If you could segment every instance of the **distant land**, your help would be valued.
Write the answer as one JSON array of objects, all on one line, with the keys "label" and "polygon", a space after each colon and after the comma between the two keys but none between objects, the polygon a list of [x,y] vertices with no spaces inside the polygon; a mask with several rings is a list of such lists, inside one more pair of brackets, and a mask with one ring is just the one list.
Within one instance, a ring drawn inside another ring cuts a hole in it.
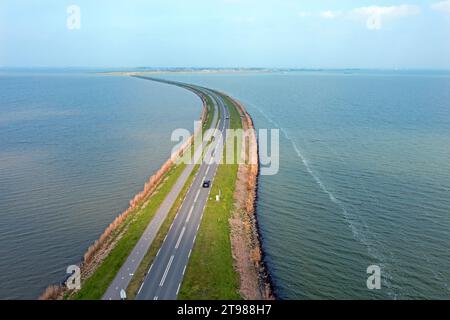
[{"label": "distant land", "polygon": [[273,73],[296,72],[338,72],[342,73],[349,72],[349,73],[364,72],[417,72],[449,73],[450,69],[418,69],[409,68],[405,69],[399,68],[386,69],[376,68],[330,68],[310,67],[288,68],[278,67],[280,68],[260,67],[172,67],[82,67],[50,67],[46,66],[24,67],[8,67],[0,66],[0,73],[32,73],[36,72],[55,73],[66,73],[77,72],[90,73],[113,74],[123,74],[127,75],[137,73],[155,74],[164,73],[199,73],[203,74],[224,73]]}]

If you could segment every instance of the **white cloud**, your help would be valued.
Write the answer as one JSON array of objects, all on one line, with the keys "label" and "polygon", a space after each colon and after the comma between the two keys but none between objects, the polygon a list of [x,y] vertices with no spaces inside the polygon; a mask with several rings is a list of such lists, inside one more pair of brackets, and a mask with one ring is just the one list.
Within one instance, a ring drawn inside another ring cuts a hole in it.
[{"label": "white cloud", "polygon": [[447,1],[443,1],[435,3],[431,5],[432,10],[434,10],[440,12],[446,13],[450,13],[450,0],[445,0]]},{"label": "white cloud", "polygon": [[329,11],[322,11],[319,16],[325,19],[333,19],[338,17],[341,13],[340,11],[333,11],[327,10]]},{"label": "white cloud", "polygon": [[[380,30],[382,27],[385,20],[391,20],[419,14],[421,11],[420,6],[404,4],[403,5],[393,6],[379,6],[375,5],[356,8],[344,11],[330,10],[322,11],[317,13],[303,12],[298,13],[299,17],[304,17],[308,15],[315,16],[325,19],[335,19],[339,18],[348,19],[364,19],[366,26],[369,30]],[[441,11],[450,12],[450,0],[446,0],[433,5],[433,9]]]},{"label": "white cloud", "polygon": [[353,9],[353,13],[361,15],[371,15],[375,14],[382,15],[399,17],[418,14],[420,11],[419,7],[414,5],[401,5],[399,6],[388,6],[384,7],[380,6],[372,6],[364,7]]},{"label": "white cloud", "polygon": [[366,21],[366,25],[368,29],[373,30],[378,30],[382,28],[382,24],[385,19],[393,19],[408,16],[416,15],[420,13],[420,7],[413,5],[400,5],[398,6],[371,6],[358,8],[351,10],[351,15],[358,17],[363,17]]}]

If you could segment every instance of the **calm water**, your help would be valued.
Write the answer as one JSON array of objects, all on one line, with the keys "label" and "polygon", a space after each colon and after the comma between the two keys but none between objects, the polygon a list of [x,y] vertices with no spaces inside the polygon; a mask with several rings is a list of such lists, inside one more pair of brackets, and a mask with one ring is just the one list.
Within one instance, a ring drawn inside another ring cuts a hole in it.
[{"label": "calm water", "polygon": [[[253,75],[182,75],[169,77],[205,85],[226,91],[244,102],[259,128],[281,128],[281,161],[279,175],[261,177],[258,204],[258,215],[268,267],[272,275],[277,296],[285,299],[368,298],[405,299],[429,298],[450,299],[450,75],[443,73],[389,73],[361,72],[356,74],[334,73],[304,73]],[[366,286],[366,268],[374,263],[382,268],[382,290],[370,292]]]},{"label": "calm water", "polygon": [[0,284],[0,299],[11,298],[36,298],[48,284],[59,282],[64,275],[67,265],[79,262],[85,250],[114,218],[127,207],[129,199],[141,189],[145,181],[169,156],[173,145],[170,141],[170,134],[175,127],[192,128],[192,122],[199,117],[201,110],[200,100],[191,93],[178,88],[133,78],[89,75],[22,75],[0,75]]}]

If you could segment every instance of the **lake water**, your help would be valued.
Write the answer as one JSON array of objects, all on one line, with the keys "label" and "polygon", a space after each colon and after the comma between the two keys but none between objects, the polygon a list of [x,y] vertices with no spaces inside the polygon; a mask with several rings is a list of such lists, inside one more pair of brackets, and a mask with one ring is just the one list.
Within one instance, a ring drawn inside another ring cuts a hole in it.
[{"label": "lake water", "polygon": [[[373,298],[404,299],[424,298],[450,299],[450,75],[445,73],[379,72],[303,72],[299,73],[258,74],[164,75],[160,76],[199,84],[225,91],[244,102],[254,119],[257,128],[280,128],[280,170],[277,175],[260,177],[257,211],[266,262],[272,277],[277,296],[283,299],[369,299]],[[115,217],[127,207],[128,200],[141,189],[144,182],[168,157],[171,149],[170,134],[175,127],[192,128],[192,121],[200,116],[200,101],[193,94],[178,88],[133,78],[74,74],[4,75],[0,76],[0,230],[0,298],[35,298],[48,284],[60,281],[67,265],[78,262],[86,249]],[[366,270],[369,265],[381,266],[382,288],[371,292],[366,286]]]},{"label": "lake water", "polygon": [[26,298],[35,299],[47,285],[61,281],[69,264],[78,263],[86,249],[101,233],[110,222],[128,206],[128,202],[143,186],[148,177],[166,161],[174,144],[169,140],[172,130],[180,127],[191,129],[194,120],[199,118],[201,111],[201,100],[191,93],[179,88],[128,77],[121,77],[75,74],[19,74],[0,74],[0,284],[0,299]]},{"label": "lake water", "polygon": [[[225,91],[243,102],[253,117],[257,128],[280,128],[280,172],[274,176],[261,176],[260,180],[257,211],[268,268],[272,276],[277,296],[284,299],[370,299],[374,298],[397,299],[450,299],[450,74],[435,72],[299,72],[286,74],[168,75],[164,77],[195,83]],[[380,290],[367,290],[367,268],[370,264],[381,267],[382,284]]]}]

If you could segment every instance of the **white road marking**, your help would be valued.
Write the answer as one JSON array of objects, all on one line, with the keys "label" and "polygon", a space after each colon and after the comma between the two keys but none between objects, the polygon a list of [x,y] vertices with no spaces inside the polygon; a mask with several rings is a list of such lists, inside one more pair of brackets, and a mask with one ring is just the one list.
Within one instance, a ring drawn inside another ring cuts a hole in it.
[{"label": "white road marking", "polygon": [[189,212],[188,216],[186,220],[186,224],[190,219],[191,215],[194,208],[194,206],[192,206]]},{"label": "white road marking", "polygon": [[162,278],[159,285],[161,287],[163,286],[167,275],[172,263],[174,256],[175,255],[172,255],[166,268]]},{"label": "white road marking", "polygon": [[144,283],[143,281],[138,291],[138,293],[139,295],[141,291],[144,284]]},{"label": "white road marking", "polygon": [[[165,281],[174,259],[174,255],[172,255],[167,265],[164,273],[160,283],[160,287],[164,286]],[[229,120],[219,119],[216,125],[216,129],[222,127],[222,132],[224,132],[226,125],[230,122]],[[210,147],[214,151],[214,156],[219,157],[219,149],[223,151],[223,146],[221,147],[217,144]],[[186,226],[184,226],[176,244],[175,248],[177,249],[182,239],[186,229]],[[176,215],[175,220],[185,203],[187,196],[186,194]],[[186,222],[187,223],[192,215],[194,209],[194,205],[191,206]],[[210,172],[211,166],[207,164],[207,167],[204,178],[206,178]],[[202,189],[200,188],[197,192],[194,202],[198,202],[199,195]],[[224,106],[220,105],[220,109],[224,115],[227,116]],[[217,173],[217,167],[213,167],[214,175],[213,180]],[[178,286],[177,293],[178,296],[181,285],[181,281]],[[183,269],[183,276],[184,276],[187,266],[186,264]],[[203,216],[206,204],[206,202],[201,215],[201,220]],[[140,287],[138,293],[140,292],[145,282],[143,282]],[[195,173],[195,177],[201,172],[201,169]],[[188,257],[189,259],[191,255],[192,249],[190,249]],[[189,190],[194,184],[194,179],[190,185]],[[153,263],[149,268],[148,272],[150,272],[153,266]],[[197,234],[196,233],[192,242],[195,242]],[[173,221],[170,227],[171,230],[175,221]],[[208,190],[208,197],[210,196],[211,190]],[[158,296],[154,296],[154,300],[158,300]],[[157,255],[159,255],[161,248],[159,248]],[[216,110],[219,106],[219,105],[215,104]],[[166,234],[164,240],[166,240],[168,235]],[[199,230],[200,224],[197,227],[197,231]],[[145,237],[146,241],[149,238]],[[211,154],[211,160],[213,157]],[[217,133],[215,136],[219,134]]]},{"label": "white road marking", "polygon": [[175,249],[178,249],[180,243],[186,229],[186,227],[184,226],[179,237],[175,247]]},{"label": "white road marking", "polygon": [[199,189],[194,200],[194,202],[197,202],[199,195],[201,189]]}]

